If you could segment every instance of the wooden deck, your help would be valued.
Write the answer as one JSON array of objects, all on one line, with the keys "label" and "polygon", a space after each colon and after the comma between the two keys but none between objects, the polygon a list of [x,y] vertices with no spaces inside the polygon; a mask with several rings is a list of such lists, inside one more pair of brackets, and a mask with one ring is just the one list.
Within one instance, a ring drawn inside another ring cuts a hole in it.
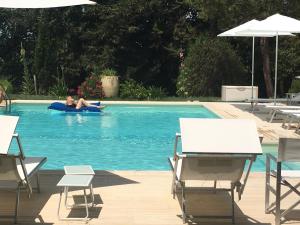
[{"label": "wooden deck", "polygon": [[209,109],[214,112],[218,115],[223,118],[232,119],[251,119],[255,120],[257,125],[259,134],[264,136],[263,144],[277,144],[278,142],[279,137],[300,138],[300,135],[296,134],[293,130],[288,130],[281,127],[281,123],[270,123],[260,118],[255,114],[242,110],[233,104],[217,102],[204,102],[200,104],[202,104]]},{"label": "wooden deck", "polygon": [[[87,224],[124,225],[182,225],[180,205],[178,199],[173,199],[170,192],[171,172],[155,172],[121,171],[117,172],[97,171],[93,182],[97,206],[90,210],[92,219]],[[55,186],[62,175],[62,171],[46,171],[41,174],[41,181],[42,193],[34,193],[30,200],[27,198],[25,193],[22,193],[20,205],[20,211],[19,224],[32,224],[36,223],[47,224],[84,224],[86,223],[77,221],[67,222],[59,221],[56,215],[59,193],[59,189]],[[264,173],[252,173],[241,201],[236,201],[235,207],[236,213],[236,224],[247,225],[255,224],[262,225],[269,225],[274,224],[274,217],[272,214],[266,215],[264,212]],[[230,199],[228,194],[202,194],[198,192],[192,191],[187,194],[188,204],[188,211],[200,215],[204,213],[208,213],[212,215],[216,215],[220,213],[225,214],[230,213]],[[1,200],[0,205],[0,214],[12,212],[15,194],[1,191],[0,196]],[[215,225],[232,224],[227,220],[201,220],[191,219],[188,224],[202,224]],[[290,215],[291,220],[286,224],[300,224],[300,214],[298,210],[294,215]],[[82,216],[85,210],[79,209],[68,211],[64,210],[63,212],[70,216]],[[79,190],[70,192],[75,195],[75,201],[81,201]],[[0,224],[11,224],[12,222],[1,220]],[[296,198],[290,198],[286,201],[290,204]]]}]

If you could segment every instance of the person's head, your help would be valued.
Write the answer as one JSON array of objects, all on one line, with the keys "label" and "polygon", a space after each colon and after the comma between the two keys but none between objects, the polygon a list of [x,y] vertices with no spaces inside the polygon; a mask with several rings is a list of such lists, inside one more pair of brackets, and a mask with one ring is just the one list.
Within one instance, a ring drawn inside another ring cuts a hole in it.
[{"label": "person's head", "polygon": [[74,102],[74,98],[73,100],[72,96],[67,96],[66,101],[68,104],[73,104]]}]

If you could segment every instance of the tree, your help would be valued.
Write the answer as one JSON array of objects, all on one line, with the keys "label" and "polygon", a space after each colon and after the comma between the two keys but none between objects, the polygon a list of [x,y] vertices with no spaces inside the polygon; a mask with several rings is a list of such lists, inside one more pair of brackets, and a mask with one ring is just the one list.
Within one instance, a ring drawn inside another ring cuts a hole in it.
[{"label": "tree", "polygon": [[182,67],[180,75],[177,82],[178,94],[184,96],[216,96],[220,95],[222,85],[230,84],[231,85],[242,85],[245,81],[245,71],[240,59],[230,45],[223,40],[211,37],[205,36],[198,38],[194,44],[190,46],[190,49]]}]

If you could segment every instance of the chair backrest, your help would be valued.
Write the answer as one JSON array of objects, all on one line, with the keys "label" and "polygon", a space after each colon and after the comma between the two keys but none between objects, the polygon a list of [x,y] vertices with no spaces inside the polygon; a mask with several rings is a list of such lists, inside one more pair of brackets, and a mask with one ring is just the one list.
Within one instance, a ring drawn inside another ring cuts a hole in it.
[{"label": "chair backrest", "polygon": [[284,161],[296,162],[300,162],[300,139],[286,138],[281,138],[279,139],[278,154],[278,160],[279,162]]},{"label": "chair backrest", "polygon": [[182,158],[181,171],[179,177],[180,180],[215,180],[230,181],[233,183],[239,181],[243,173],[245,163],[248,158],[244,157],[230,157],[232,156],[224,157],[204,157],[186,156]]},{"label": "chair backrest", "polygon": [[16,160],[17,160],[17,157],[12,155],[0,155],[0,181],[14,181],[18,182],[22,180],[18,172]]}]

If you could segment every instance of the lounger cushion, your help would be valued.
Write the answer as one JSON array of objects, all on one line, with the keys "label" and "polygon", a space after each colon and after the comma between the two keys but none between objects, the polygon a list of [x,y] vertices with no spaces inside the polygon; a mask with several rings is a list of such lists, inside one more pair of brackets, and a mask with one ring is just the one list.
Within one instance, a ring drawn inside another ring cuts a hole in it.
[{"label": "lounger cushion", "polygon": [[281,173],[282,177],[287,178],[300,178],[300,170],[282,170]]},{"label": "lounger cushion", "polygon": [[[25,166],[28,178],[30,178],[42,165],[46,162],[46,158],[44,157],[26,157],[24,161],[23,159],[23,162]],[[19,160],[17,160],[17,167],[19,174],[22,180],[23,179],[25,178],[24,175],[21,164]]]}]

